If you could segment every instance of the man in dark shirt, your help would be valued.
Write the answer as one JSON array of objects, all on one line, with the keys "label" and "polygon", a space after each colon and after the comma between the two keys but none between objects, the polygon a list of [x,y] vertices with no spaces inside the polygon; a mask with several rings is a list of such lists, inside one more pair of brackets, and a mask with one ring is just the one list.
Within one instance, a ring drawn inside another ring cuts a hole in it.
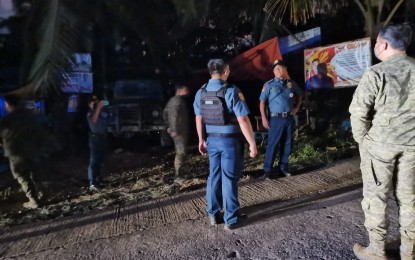
[{"label": "man in dark shirt", "polygon": [[89,186],[90,190],[95,192],[100,190],[102,185],[100,177],[101,167],[106,155],[107,149],[107,134],[103,117],[102,110],[104,104],[104,100],[98,100],[97,96],[92,96],[92,97],[89,103],[90,110],[87,114],[87,120],[89,125],[90,131],[89,136],[90,158],[88,169],[88,174]]}]

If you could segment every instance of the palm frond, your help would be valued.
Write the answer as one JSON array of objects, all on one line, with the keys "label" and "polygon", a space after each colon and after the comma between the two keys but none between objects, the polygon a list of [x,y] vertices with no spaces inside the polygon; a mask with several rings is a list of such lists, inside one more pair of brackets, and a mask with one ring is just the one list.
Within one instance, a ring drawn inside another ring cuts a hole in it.
[{"label": "palm frond", "polygon": [[292,23],[296,25],[300,22],[304,24],[318,13],[333,14],[340,8],[350,3],[350,1],[344,0],[268,0],[265,5],[264,9],[263,9],[266,14],[267,18],[280,23],[289,9],[289,16]]},{"label": "palm frond", "polygon": [[35,42],[37,46],[32,63],[31,64],[29,73],[25,77],[25,85],[31,86],[32,92],[37,96],[44,96],[50,92],[55,92],[59,93],[66,73],[70,71],[70,60],[72,56],[76,51],[78,46],[78,40],[81,36],[79,28],[83,28],[79,24],[82,20],[77,15],[66,8],[67,1],[63,0],[39,0],[43,3],[37,3],[44,7],[31,14],[36,16],[41,15],[45,15],[37,30],[33,32],[38,40]]},{"label": "palm frond", "polygon": [[179,19],[176,26],[181,28],[187,30],[195,28],[200,25],[200,19],[206,15],[206,10],[208,9],[209,1],[185,0],[172,0],[172,3],[176,11],[177,15]]}]

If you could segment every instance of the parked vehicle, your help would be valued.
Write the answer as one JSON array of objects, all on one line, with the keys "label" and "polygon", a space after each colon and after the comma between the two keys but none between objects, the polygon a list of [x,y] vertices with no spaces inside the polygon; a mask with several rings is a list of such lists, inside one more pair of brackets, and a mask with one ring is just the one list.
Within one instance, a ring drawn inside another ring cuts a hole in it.
[{"label": "parked vehicle", "polygon": [[145,79],[147,80],[119,80],[115,82],[114,88],[113,99],[109,101],[109,105],[103,108],[107,115],[106,121],[107,131],[117,137],[130,137],[137,133],[150,132],[154,132],[158,133],[165,130],[165,126],[163,122],[162,112],[165,104],[165,92],[160,80]]}]

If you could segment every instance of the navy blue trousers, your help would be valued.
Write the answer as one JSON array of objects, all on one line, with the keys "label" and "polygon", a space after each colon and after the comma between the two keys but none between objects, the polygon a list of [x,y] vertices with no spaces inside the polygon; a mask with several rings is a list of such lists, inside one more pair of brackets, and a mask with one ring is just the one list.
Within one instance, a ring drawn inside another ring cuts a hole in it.
[{"label": "navy blue trousers", "polygon": [[229,225],[237,222],[238,212],[240,205],[238,199],[238,184],[243,168],[243,143],[240,138],[208,137],[207,142],[207,147],[209,158],[210,172],[207,183],[206,200],[207,198],[207,211],[210,216],[214,216],[224,208],[224,222]]},{"label": "navy blue trousers", "polygon": [[101,167],[106,155],[108,146],[107,141],[107,136],[105,135],[90,134],[89,141],[90,155],[90,159],[88,169],[88,176],[89,184],[92,185],[96,185],[99,183],[97,182],[100,177]]},{"label": "navy blue trousers", "polygon": [[265,173],[271,173],[276,156],[277,152],[279,152],[279,166],[287,166],[289,157],[291,150],[291,140],[292,136],[293,120],[291,116],[285,118],[273,117],[269,120],[270,127],[268,130],[268,142],[265,157],[264,165],[263,169]]}]

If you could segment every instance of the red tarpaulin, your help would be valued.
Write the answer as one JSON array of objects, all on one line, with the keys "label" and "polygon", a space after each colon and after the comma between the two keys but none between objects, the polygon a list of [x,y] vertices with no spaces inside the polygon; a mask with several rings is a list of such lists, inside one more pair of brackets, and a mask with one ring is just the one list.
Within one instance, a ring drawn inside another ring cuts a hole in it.
[{"label": "red tarpaulin", "polygon": [[278,43],[278,39],[275,37],[247,51],[236,57],[229,62],[231,71],[231,75],[230,76],[232,80],[240,81],[249,80],[255,80],[268,81],[274,77],[271,66],[276,59],[282,59]]},{"label": "red tarpaulin", "polygon": [[[252,80],[267,81],[274,77],[271,66],[276,59],[282,59],[278,43],[277,36],[237,56],[229,62],[231,72],[230,77],[230,81],[236,82]],[[203,84],[207,82],[210,77],[207,69],[194,72],[192,78],[182,82],[183,84],[188,86],[194,90],[200,88]]]}]

